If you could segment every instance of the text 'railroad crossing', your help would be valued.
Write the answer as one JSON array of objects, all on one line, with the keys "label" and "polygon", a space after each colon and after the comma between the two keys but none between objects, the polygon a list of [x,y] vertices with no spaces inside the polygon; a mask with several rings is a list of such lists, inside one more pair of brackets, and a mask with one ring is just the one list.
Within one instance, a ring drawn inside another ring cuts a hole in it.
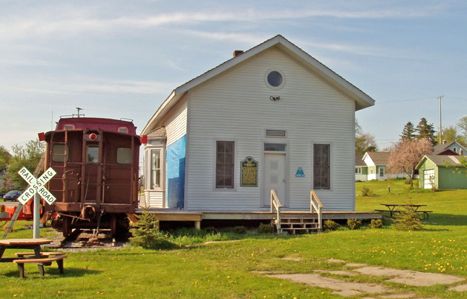
[{"label": "text 'railroad crossing'", "polygon": [[56,199],[44,186],[52,177],[56,175],[56,171],[52,168],[48,168],[40,177],[36,179],[33,174],[31,174],[27,168],[23,167],[17,172],[27,183],[28,181],[29,186],[18,198],[19,202],[24,205],[33,197],[36,191],[50,206]]}]

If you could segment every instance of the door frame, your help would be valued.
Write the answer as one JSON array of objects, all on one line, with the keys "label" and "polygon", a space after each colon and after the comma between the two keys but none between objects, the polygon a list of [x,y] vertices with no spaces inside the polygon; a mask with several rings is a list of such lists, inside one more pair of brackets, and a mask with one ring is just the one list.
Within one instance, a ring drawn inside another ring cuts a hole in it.
[{"label": "door frame", "polygon": [[[264,208],[270,208],[269,200],[265,203],[266,191],[265,189],[266,185],[266,155],[283,155],[285,159],[284,168],[285,190],[284,189],[285,194],[285,198],[281,199],[284,208],[287,208],[289,205],[289,187],[290,183],[289,176],[289,164],[287,151],[288,151],[288,143],[282,143],[280,144],[286,144],[286,151],[263,151],[263,164],[262,169],[263,175],[262,177],[261,204],[260,206]],[[272,142],[263,142],[263,148],[265,143],[274,143]],[[275,143],[279,143],[281,142],[277,142]],[[268,197],[269,199],[269,194]]]}]

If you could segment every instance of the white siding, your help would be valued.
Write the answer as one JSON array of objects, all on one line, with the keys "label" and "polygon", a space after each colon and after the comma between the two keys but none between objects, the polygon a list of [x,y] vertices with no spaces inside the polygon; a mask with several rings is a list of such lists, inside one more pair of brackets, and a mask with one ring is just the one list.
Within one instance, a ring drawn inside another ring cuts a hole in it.
[{"label": "white siding", "polygon": [[140,201],[140,207],[145,208],[145,207],[156,208],[164,208],[163,197],[164,192],[160,191],[158,191],[146,190],[145,192],[144,201]]},{"label": "white siding", "polygon": [[[192,90],[188,95],[188,145],[187,172],[185,196],[185,208],[191,210],[257,210],[262,207],[264,142],[287,143],[288,185],[288,207],[292,209],[309,209],[309,191],[312,187],[312,159],[314,143],[331,143],[331,190],[316,190],[327,210],[354,210],[354,118],[355,102],[341,93],[297,62],[276,48],[272,48]],[[228,191],[215,191],[215,140],[235,140],[235,189]],[[239,162],[247,156],[251,156],[259,162],[258,187],[240,187]],[[265,82],[266,74],[272,70],[280,70],[285,77],[285,86],[278,90],[271,89]],[[265,137],[265,129],[281,129],[287,131],[287,137],[282,139]],[[302,167],[305,173],[305,178],[295,178],[296,167]],[[272,102],[269,96],[280,96],[280,101]]]},{"label": "white siding", "polygon": [[187,131],[187,105],[186,101],[183,101],[173,109],[171,114],[168,117],[166,123],[165,121],[166,128],[167,142],[167,146],[173,143],[185,135]]},{"label": "white siding", "polygon": [[376,166],[375,164],[369,155],[365,154],[363,161],[364,161],[367,166]]}]

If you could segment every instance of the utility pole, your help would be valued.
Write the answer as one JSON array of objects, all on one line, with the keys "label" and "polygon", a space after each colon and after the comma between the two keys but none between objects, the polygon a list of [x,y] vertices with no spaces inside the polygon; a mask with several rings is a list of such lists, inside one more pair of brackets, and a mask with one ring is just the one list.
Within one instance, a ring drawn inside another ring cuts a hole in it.
[{"label": "utility pole", "polygon": [[77,116],[79,119],[80,115],[80,111],[85,109],[78,107],[76,107],[77,112]]},{"label": "utility pole", "polygon": [[442,100],[444,97],[445,96],[440,96],[438,97],[439,101],[439,130],[438,139],[438,143],[441,144],[443,143],[442,134]]}]

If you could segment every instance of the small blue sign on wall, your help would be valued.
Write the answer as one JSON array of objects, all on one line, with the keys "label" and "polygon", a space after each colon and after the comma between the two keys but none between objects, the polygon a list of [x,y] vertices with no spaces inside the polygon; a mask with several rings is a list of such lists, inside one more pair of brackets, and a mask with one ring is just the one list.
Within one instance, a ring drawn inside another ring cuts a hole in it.
[{"label": "small blue sign on wall", "polygon": [[297,177],[305,177],[305,175],[302,167],[298,167],[295,175]]}]

